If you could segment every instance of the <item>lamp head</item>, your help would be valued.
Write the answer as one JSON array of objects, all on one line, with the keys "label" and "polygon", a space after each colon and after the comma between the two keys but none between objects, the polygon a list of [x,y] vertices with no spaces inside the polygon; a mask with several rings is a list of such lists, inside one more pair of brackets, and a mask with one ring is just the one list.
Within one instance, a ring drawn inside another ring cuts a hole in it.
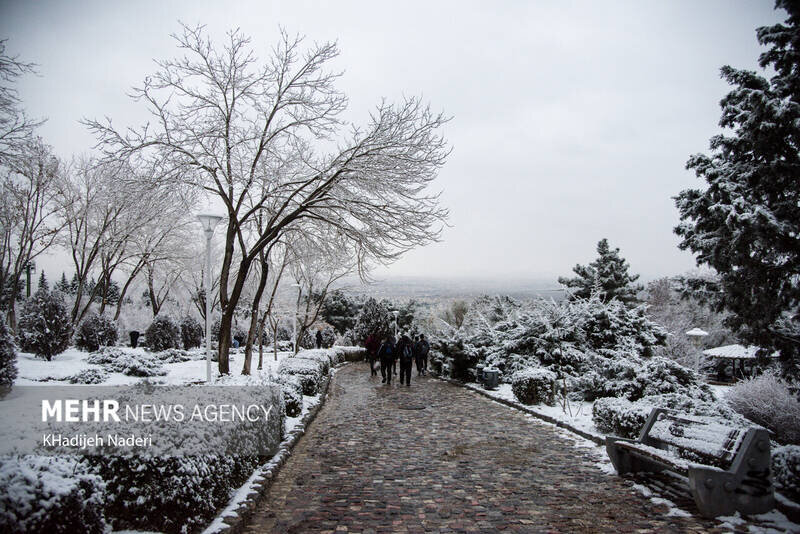
[{"label": "lamp head", "polygon": [[223,217],[218,215],[210,214],[198,214],[197,217],[203,227],[203,230],[207,233],[213,233],[216,226],[220,221]]}]

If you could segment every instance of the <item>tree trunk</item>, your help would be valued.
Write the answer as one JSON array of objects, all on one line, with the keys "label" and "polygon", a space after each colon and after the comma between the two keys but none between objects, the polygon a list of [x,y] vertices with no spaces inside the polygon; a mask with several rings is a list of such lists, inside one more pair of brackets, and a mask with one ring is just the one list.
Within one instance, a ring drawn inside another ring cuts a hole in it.
[{"label": "tree trunk", "polygon": [[249,375],[250,373],[253,343],[258,327],[259,312],[258,308],[266,285],[268,274],[268,264],[262,257],[261,266],[261,271],[258,285],[252,301],[251,310],[250,326],[248,332],[248,336],[245,349],[244,364],[242,375]]},{"label": "tree trunk", "polygon": [[267,316],[266,311],[261,319],[260,318],[259,325],[258,333],[259,339],[259,355],[258,370],[262,370],[263,358],[263,335]]},{"label": "tree trunk", "polygon": [[243,260],[240,263],[239,270],[229,299],[223,292],[227,287],[227,283],[224,282],[224,278],[229,271],[224,264],[221,274],[220,283],[220,305],[222,312],[219,335],[219,346],[218,350],[219,368],[219,374],[230,374],[229,357],[229,351],[231,346],[232,336],[231,330],[235,306],[240,299],[242,290],[244,286],[251,261]]}]

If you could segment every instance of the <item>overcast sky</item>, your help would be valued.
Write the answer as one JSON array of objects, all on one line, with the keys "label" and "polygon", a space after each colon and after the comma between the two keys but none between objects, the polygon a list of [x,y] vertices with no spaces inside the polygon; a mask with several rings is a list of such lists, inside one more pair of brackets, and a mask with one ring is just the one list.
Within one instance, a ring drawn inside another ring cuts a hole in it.
[{"label": "overcast sky", "polygon": [[671,197],[682,189],[700,183],[683,167],[690,154],[706,150],[709,137],[718,132],[719,101],[729,88],[718,77],[722,64],[756,69],[759,49],[754,28],[784,19],[784,13],[773,11],[773,1],[489,2],[124,2],[0,1],[0,38],[8,38],[7,51],[39,64],[40,77],[27,76],[18,87],[29,113],[49,119],[41,134],[63,156],[89,151],[94,140],[78,122],[83,117],[112,117],[117,125],[140,124],[147,117],[125,94],[156,69],[152,60],[177,55],[170,34],[178,30],[178,22],[205,24],[214,35],[239,26],[266,55],[280,26],[316,41],[337,40],[342,51],[336,66],[346,71],[339,87],[350,96],[351,117],[360,121],[379,100],[418,94],[453,118],[444,131],[454,149],[437,182],[451,217],[441,242],[411,252],[388,270],[388,275],[427,275],[439,277],[549,277],[569,273],[573,264],[591,261],[597,240],[606,237],[623,252],[634,270],[647,278],[683,272],[695,266],[691,254],[679,251],[672,229],[679,220]]}]

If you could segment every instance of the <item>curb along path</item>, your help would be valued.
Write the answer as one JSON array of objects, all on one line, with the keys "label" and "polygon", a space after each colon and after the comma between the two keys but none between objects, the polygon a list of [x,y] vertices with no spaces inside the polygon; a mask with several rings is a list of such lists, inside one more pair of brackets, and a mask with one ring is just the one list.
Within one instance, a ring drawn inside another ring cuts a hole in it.
[{"label": "curb along path", "polygon": [[714,524],[695,517],[667,517],[667,509],[632,491],[621,478],[607,476],[594,466],[589,453],[551,428],[504,406],[488,402],[467,389],[438,380],[412,377],[412,387],[400,386],[395,379],[389,388],[371,377],[365,363],[344,366],[334,375],[326,402],[244,526],[244,532],[499,532],[640,532],[645,531],[714,532]]}]

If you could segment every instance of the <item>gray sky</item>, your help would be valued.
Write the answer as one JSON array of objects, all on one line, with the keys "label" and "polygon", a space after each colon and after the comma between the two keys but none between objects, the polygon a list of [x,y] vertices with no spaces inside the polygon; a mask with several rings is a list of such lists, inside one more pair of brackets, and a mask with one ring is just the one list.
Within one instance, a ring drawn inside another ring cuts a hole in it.
[{"label": "gray sky", "polygon": [[125,93],[155,70],[152,60],[177,55],[169,34],[178,30],[178,22],[206,24],[214,35],[239,26],[266,55],[280,26],[316,41],[338,40],[342,52],[336,66],[347,71],[339,86],[349,95],[352,118],[360,121],[381,97],[394,100],[405,94],[422,95],[435,107],[454,117],[444,133],[455,148],[437,183],[452,217],[441,242],[413,251],[381,274],[469,277],[526,276],[539,278],[568,274],[574,264],[592,260],[596,242],[604,236],[621,249],[634,270],[647,278],[683,272],[695,264],[690,254],[679,251],[672,230],[679,220],[671,196],[698,181],[683,167],[690,154],[706,150],[709,137],[718,132],[719,101],[729,88],[718,78],[720,65],[755,68],[759,51],[754,28],[784,19],[770,1],[636,1],[624,2],[156,2],[0,1],[0,37],[8,39],[8,52],[39,64],[40,77],[26,76],[19,88],[29,113],[49,119],[41,134],[62,156],[89,151],[94,141],[78,122],[81,117],[112,117],[117,125],[140,124],[146,118]]}]

